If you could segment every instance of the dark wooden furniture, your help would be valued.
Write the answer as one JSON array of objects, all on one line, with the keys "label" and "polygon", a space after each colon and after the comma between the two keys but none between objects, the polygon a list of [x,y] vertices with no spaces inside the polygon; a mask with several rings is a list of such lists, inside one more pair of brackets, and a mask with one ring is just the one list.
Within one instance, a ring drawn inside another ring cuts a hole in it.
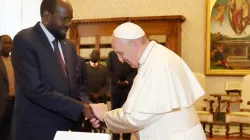
[{"label": "dark wooden furniture", "polygon": [[219,113],[221,108],[220,109],[221,101],[222,97],[232,97],[239,98],[242,96],[238,94],[232,94],[218,93],[213,93],[209,95],[212,96],[218,99],[217,100],[218,105],[216,111],[216,113]]},{"label": "dark wooden furniture", "polygon": [[[69,38],[75,43],[76,49],[78,54],[80,54],[80,50],[81,46],[80,39],[83,37],[95,37],[95,44],[91,44],[92,48],[101,49],[102,49],[102,46],[100,42],[102,36],[110,36],[111,38],[114,29],[119,25],[125,22],[129,21],[137,24],[142,27],[145,31],[147,36],[154,35],[166,35],[166,41],[164,45],[179,55],[181,55],[181,25],[185,20],[186,18],[180,15],[175,15],[173,16],[162,16],[140,17],[129,17],[113,18],[93,19],[73,20],[72,23],[69,34]],[[104,42],[104,49],[108,44],[111,48],[110,43],[105,44]],[[90,46],[84,46],[87,48]]]}]

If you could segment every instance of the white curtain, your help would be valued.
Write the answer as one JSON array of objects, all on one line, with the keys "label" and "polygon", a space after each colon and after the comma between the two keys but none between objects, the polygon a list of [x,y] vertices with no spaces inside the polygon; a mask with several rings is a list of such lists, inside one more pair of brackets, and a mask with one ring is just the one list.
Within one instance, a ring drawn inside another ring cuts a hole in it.
[{"label": "white curtain", "polygon": [[22,1],[20,0],[1,0],[0,9],[0,35],[5,34],[7,34],[11,36],[12,38],[20,29],[21,31],[21,5]]},{"label": "white curtain", "polygon": [[27,28],[35,25],[37,22],[41,20],[40,13],[40,5],[42,1],[43,0],[22,0],[23,4],[22,2],[22,19],[21,24],[22,22],[21,28],[24,29],[22,28]]},{"label": "white curtain", "polygon": [[0,0],[1,4],[0,5],[0,35],[4,34],[8,34],[9,35],[13,38],[19,31],[25,28],[33,26],[37,21],[40,21],[40,5],[42,0]]}]

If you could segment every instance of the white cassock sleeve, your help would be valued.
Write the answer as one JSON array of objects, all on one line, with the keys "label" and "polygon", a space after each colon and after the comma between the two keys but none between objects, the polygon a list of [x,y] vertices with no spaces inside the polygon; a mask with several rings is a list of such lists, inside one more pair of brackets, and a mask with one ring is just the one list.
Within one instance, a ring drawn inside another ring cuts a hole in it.
[{"label": "white cassock sleeve", "polygon": [[123,108],[120,108],[115,110],[107,112],[105,115],[104,119],[108,129],[114,133],[128,133],[137,131],[142,129],[148,126],[161,118],[164,115],[151,114],[135,112],[129,113],[130,114],[123,112]]}]

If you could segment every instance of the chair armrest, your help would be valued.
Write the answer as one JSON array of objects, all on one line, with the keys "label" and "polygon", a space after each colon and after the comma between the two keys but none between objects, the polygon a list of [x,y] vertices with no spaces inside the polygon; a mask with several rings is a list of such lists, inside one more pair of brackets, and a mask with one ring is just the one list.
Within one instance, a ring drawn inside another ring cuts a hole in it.
[{"label": "chair armrest", "polygon": [[209,102],[210,103],[210,107],[209,112],[212,113],[213,113],[213,105],[212,105],[215,101],[214,100],[204,99],[205,102]]},{"label": "chair armrest", "polygon": [[230,113],[230,104],[233,103],[242,103],[242,100],[237,100],[233,101],[229,100],[222,100],[221,103],[226,103],[227,107],[226,108],[226,112],[229,113]]},{"label": "chair armrest", "polygon": [[216,101],[213,100],[205,99],[203,100],[210,103],[214,103]]},{"label": "chair armrest", "polygon": [[244,101],[240,99],[241,100],[230,101],[232,100],[222,100],[221,103],[242,103]]}]

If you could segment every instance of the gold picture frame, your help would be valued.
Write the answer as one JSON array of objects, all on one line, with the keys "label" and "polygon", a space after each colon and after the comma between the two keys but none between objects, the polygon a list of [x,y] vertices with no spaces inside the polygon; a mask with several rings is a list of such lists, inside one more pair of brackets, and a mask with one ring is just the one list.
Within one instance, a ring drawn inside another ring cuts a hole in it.
[{"label": "gold picture frame", "polygon": [[205,35],[206,44],[205,59],[205,75],[245,75],[250,74],[250,0],[206,0],[206,9],[205,24],[206,28]]}]

